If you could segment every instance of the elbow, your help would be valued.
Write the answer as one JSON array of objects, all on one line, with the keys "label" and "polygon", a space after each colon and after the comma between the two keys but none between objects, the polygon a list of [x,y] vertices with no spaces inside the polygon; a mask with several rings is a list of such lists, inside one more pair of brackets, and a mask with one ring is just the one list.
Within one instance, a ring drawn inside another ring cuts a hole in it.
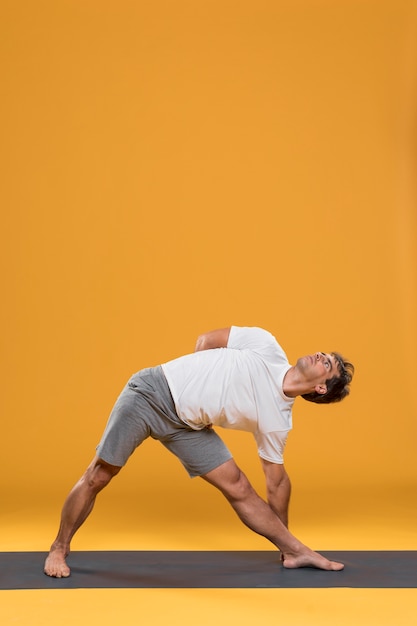
[{"label": "elbow", "polygon": [[195,347],[195,352],[205,350],[208,348],[207,344],[207,340],[206,335],[200,335],[197,339]]}]

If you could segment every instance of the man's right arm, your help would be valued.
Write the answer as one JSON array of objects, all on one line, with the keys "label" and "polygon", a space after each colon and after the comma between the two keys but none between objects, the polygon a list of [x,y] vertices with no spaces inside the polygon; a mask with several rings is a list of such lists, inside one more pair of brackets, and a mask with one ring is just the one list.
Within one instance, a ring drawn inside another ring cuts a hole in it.
[{"label": "man's right arm", "polygon": [[289,477],[285,470],[284,465],[272,463],[261,458],[261,461],[266,480],[267,494],[267,500],[270,506],[286,527],[288,528],[288,510],[291,492],[291,485]]},{"label": "man's right arm", "polygon": [[195,348],[195,352],[211,349],[226,347],[228,342],[230,331],[230,327],[227,328],[219,329],[211,331],[207,333],[200,335],[197,340]]}]

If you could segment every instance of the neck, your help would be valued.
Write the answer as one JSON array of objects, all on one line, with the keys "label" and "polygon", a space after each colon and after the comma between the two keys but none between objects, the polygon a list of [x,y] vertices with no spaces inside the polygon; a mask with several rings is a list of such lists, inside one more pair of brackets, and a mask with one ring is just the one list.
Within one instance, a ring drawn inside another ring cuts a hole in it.
[{"label": "neck", "polygon": [[283,385],[283,392],[287,397],[294,398],[300,395],[311,392],[311,385],[307,386],[305,381],[300,375],[300,374],[295,366],[292,366],[284,376]]}]

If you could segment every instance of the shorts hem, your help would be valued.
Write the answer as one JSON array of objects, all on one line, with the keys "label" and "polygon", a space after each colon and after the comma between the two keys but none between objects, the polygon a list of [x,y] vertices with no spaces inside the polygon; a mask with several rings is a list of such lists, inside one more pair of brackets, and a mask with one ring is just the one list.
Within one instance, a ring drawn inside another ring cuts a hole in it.
[{"label": "shorts hem", "polygon": [[205,469],[202,471],[196,472],[192,472],[188,470],[187,471],[190,477],[191,478],[202,477],[208,473],[216,469],[225,463],[233,459],[233,455],[231,453],[226,459],[219,461],[217,461],[207,469]]}]

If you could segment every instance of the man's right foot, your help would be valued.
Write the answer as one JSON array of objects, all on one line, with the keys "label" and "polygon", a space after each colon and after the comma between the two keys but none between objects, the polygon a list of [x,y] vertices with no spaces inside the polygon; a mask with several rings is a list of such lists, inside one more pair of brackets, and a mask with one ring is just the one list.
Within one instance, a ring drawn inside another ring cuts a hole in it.
[{"label": "man's right foot", "polygon": [[329,571],[340,571],[344,569],[344,564],[335,561],[331,561],[319,554],[307,548],[306,548],[298,554],[283,554],[282,559],[284,568],[291,569],[307,567],[311,567]]},{"label": "man's right foot", "polygon": [[60,578],[65,577],[65,578],[70,576],[70,569],[66,563],[66,554],[61,550],[55,549],[51,549],[50,553],[46,559],[44,567],[44,573],[49,576],[54,577]]}]

